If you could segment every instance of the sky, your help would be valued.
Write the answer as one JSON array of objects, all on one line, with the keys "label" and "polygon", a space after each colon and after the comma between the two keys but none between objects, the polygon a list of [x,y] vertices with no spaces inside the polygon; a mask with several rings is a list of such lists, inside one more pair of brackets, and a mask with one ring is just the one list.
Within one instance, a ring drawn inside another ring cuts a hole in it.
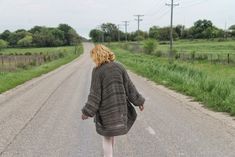
[{"label": "sky", "polygon": [[[97,0],[0,0],[0,33],[7,29],[11,31],[14,31],[18,29],[29,29],[36,25],[52,27],[56,27],[61,23],[66,23],[73,27],[77,31],[79,35],[89,38],[89,34],[90,30],[95,28],[102,23],[110,22],[116,24],[121,24],[120,29],[124,31],[123,21],[129,21],[128,32],[137,31],[137,22],[134,15],[140,14],[144,15],[140,24],[140,30],[148,31],[150,27],[154,25],[159,26],[169,26],[170,22],[170,7],[165,4],[171,2],[171,0]],[[235,0],[174,0],[175,3],[180,5],[174,7],[174,19],[173,21],[174,25],[182,24],[188,27],[192,26],[195,21],[199,19],[207,19],[212,21],[215,26],[223,29],[227,28],[235,23]]]}]

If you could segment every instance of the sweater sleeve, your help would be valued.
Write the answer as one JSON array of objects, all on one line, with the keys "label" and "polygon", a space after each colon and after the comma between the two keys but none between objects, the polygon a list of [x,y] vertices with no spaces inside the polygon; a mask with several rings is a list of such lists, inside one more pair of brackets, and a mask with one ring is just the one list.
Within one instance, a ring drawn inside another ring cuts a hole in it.
[{"label": "sweater sleeve", "polygon": [[123,77],[125,86],[126,92],[128,98],[131,102],[132,103],[136,106],[144,105],[145,99],[138,91],[130,78],[126,70],[125,69],[124,67],[124,73]]},{"label": "sweater sleeve", "polygon": [[90,92],[88,96],[87,101],[84,106],[81,110],[83,114],[89,116],[89,117],[93,117],[96,113],[99,108],[101,100],[101,82],[100,77],[97,72],[95,68],[93,68],[92,73],[91,83],[90,88]]}]

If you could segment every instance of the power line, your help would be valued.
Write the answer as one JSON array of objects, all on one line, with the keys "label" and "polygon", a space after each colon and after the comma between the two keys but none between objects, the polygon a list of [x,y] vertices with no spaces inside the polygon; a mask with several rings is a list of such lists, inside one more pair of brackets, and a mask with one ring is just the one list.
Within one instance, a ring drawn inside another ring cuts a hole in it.
[{"label": "power line", "polygon": [[166,15],[167,15],[167,12],[168,14],[170,10],[166,10],[164,13],[157,17],[158,21],[160,19]]},{"label": "power line", "polygon": [[[165,18],[165,14],[166,15],[171,11],[165,7],[163,8],[165,8],[163,12],[161,12],[162,14],[157,15],[159,16],[157,16],[153,18],[159,20],[162,19],[164,16]],[[152,23],[152,19],[151,21],[147,22],[148,23]]]},{"label": "power line", "polygon": [[[150,17],[151,16],[155,16],[165,11],[166,9],[167,8],[163,7],[159,9],[155,9],[157,10],[151,14],[147,15]],[[163,6],[164,6],[164,5],[163,4]]]},{"label": "power line", "polygon": [[154,10],[152,9],[157,10],[164,8],[165,7],[161,7],[166,3],[164,1],[166,0],[161,0],[161,1],[156,4],[158,5],[154,5],[151,9],[150,8],[149,11],[144,14],[147,16],[151,16],[157,13],[156,12],[155,10],[153,13],[150,13],[150,10],[152,10]]},{"label": "power line", "polygon": [[[186,8],[190,7],[200,4],[204,3],[210,0],[201,0],[197,1],[193,0],[195,1],[187,1],[189,2],[193,2],[188,4],[189,5],[184,5],[180,8],[185,8],[188,7]],[[187,4],[187,3],[186,2],[186,4]]]}]

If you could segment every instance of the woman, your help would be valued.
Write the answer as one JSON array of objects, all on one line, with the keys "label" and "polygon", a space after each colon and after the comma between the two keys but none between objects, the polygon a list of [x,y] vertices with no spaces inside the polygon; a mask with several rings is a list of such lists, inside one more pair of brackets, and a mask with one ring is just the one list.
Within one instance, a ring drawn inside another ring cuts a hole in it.
[{"label": "woman", "polygon": [[134,85],[130,79],[127,72],[122,64],[116,61],[115,60],[115,54],[106,47],[104,45],[98,44],[91,51],[91,57],[96,64],[92,71],[92,74],[90,90],[87,101],[82,109],[82,120],[86,119],[89,117],[94,117],[94,120],[96,128],[96,132],[102,136],[102,140],[104,155],[104,157],[112,157],[113,154],[114,136],[124,135],[129,131],[136,118],[137,117],[131,118],[127,116],[128,110],[127,103],[130,102],[134,105],[139,107],[140,111],[143,111],[144,107],[145,98],[139,93]]}]

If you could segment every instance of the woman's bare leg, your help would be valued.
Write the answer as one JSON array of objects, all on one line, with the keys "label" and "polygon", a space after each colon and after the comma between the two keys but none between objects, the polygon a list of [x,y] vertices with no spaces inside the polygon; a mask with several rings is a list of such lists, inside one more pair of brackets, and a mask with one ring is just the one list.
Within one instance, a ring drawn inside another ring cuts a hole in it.
[{"label": "woman's bare leg", "polygon": [[114,136],[112,136],[112,148],[114,148]]},{"label": "woman's bare leg", "polygon": [[114,150],[114,136],[112,136],[112,150]]},{"label": "woman's bare leg", "polygon": [[103,147],[104,157],[113,157],[113,146],[112,148],[113,143],[113,139],[112,138],[114,137],[111,137],[103,136],[103,140],[102,141]]}]

